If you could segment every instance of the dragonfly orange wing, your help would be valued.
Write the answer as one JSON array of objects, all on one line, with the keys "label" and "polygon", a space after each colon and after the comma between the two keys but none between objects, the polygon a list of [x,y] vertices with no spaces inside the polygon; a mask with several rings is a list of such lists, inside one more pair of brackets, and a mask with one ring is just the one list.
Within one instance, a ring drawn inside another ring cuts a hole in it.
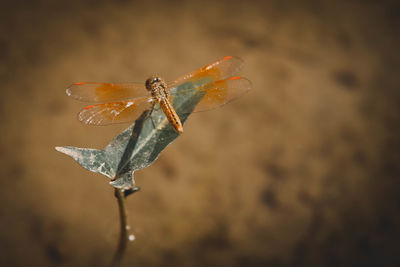
[{"label": "dragonfly orange wing", "polygon": [[81,101],[91,102],[102,103],[121,100],[125,100],[140,97],[150,96],[148,91],[145,88],[144,84],[136,83],[120,83],[122,84],[108,83],[80,82],[71,85],[66,91],[67,95]]},{"label": "dragonfly orange wing", "polygon": [[152,104],[148,97],[142,97],[129,100],[114,102],[99,104],[91,105],[86,107],[82,109],[78,115],[78,119],[82,122],[89,125],[105,125],[117,123],[129,122],[133,121],[139,117],[144,111],[151,108]]},{"label": "dragonfly orange wing", "polygon": [[207,78],[211,82],[222,80],[228,78],[237,74],[243,65],[243,60],[237,57],[227,56],[211,64],[205,66],[198,70],[192,72],[180,77],[174,81],[168,83],[168,87],[171,89],[176,87],[186,82],[193,82],[192,86],[196,87],[196,81],[203,80],[201,79]]},{"label": "dragonfly orange wing", "polygon": [[[78,100],[101,103],[85,107],[78,115],[78,119],[85,124],[94,125],[105,125],[133,121],[143,113],[147,109],[151,109],[152,105],[152,98],[150,92],[146,90],[144,84],[134,83],[129,83],[123,84],[82,82],[71,85],[66,91],[68,95]],[[202,97],[195,110],[200,111],[208,110],[225,104],[231,101],[247,91],[251,89],[251,83],[247,79],[240,77],[232,77],[239,71],[243,64],[242,59],[235,57],[225,57],[198,70],[183,76],[172,82],[168,83],[168,89],[170,92],[171,100],[178,94],[185,93],[198,94]]]},{"label": "dragonfly orange wing", "polygon": [[177,91],[171,91],[171,99],[173,102],[174,96],[181,94],[189,94],[194,95],[198,94],[201,98],[199,102],[193,112],[197,112],[209,110],[223,105],[228,103],[237,98],[248,91],[252,88],[252,84],[248,79],[241,77],[232,77],[227,79],[221,80],[206,84],[202,86],[195,88],[189,88]]}]

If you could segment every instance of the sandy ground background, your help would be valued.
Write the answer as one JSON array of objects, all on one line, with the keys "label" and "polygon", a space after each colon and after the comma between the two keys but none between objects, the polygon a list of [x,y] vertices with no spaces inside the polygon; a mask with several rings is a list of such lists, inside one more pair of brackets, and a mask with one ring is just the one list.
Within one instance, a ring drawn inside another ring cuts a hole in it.
[{"label": "sandy ground background", "polygon": [[112,188],[105,177],[84,170],[70,158],[56,151],[53,147],[63,145],[102,148],[116,135],[128,126],[91,127],[78,123],[76,113],[85,105],[65,96],[65,88],[77,81],[143,81],[153,73],[172,79],[228,55],[236,55],[246,60],[242,74],[253,82],[254,89],[239,100],[220,109],[191,116],[185,126],[185,133],[166,149],[152,166],[136,173],[136,182],[143,190],[127,199],[129,218],[136,240],[130,243],[125,260],[127,266],[400,266],[398,244],[400,227],[399,205],[400,63],[399,44],[400,6],[393,1],[277,1],[152,1],[134,2],[8,1],[2,3],[0,21],[0,107],[1,127],[0,150],[0,266],[107,266],[114,252],[118,236],[118,211]]}]

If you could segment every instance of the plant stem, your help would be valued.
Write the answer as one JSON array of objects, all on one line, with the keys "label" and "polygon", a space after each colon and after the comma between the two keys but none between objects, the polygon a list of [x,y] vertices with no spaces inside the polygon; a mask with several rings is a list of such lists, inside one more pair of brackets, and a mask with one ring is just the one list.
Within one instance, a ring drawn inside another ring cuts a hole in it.
[{"label": "plant stem", "polygon": [[125,203],[125,197],[124,192],[120,189],[115,188],[115,195],[117,199],[118,203],[120,218],[120,235],[118,247],[115,253],[112,261],[111,266],[118,266],[120,265],[126,249],[128,240],[127,219],[127,213]]}]

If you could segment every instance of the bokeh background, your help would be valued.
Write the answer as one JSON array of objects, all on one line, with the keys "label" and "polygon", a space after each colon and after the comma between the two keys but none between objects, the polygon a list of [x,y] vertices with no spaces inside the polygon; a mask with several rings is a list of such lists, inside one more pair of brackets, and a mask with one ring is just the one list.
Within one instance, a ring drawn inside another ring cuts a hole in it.
[{"label": "bokeh background", "polygon": [[275,1],[76,1],[2,1],[0,15],[0,108],[1,126],[0,151],[0,266],[108,266],[116,247],[119,228],[117,204],[106,177],[86,171],[70,158],[54,150],[55,146],[68,145],[101,149],[116,135],[128,126],[91,127],[78,123],[76,113],[85,105],[65,96],[65,88],[77,81],[143,81],[155,72],[170,80],[228,55],[237,55],[245,60],[242,74],[253,82],[254,89],[237,101],[216,110],[191,116],[185,126],[185,133],[168,147],[153,165],[135,173],[137,185],[143,189],[127,199],[130,224],[136,239],[128,246],[124,266],[400,266],[399,246],[400,102],[399,5],[394,1]]}]

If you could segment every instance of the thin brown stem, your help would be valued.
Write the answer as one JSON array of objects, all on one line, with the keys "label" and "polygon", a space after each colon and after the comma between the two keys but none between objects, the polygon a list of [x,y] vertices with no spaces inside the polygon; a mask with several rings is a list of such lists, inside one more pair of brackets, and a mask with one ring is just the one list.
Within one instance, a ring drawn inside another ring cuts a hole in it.
[{"label": "thin brown stem", "polygon": [[127,217],[127,213],[125,203],[125,197],[124,192],[120,189],[115,188],[115,195],[117,199],[118,203],[120,218],[120,234],[118,247],[115,253],[112,261],[111,266],[118,266],[120,265],[124,255],[127,245],[128,240]]}]

